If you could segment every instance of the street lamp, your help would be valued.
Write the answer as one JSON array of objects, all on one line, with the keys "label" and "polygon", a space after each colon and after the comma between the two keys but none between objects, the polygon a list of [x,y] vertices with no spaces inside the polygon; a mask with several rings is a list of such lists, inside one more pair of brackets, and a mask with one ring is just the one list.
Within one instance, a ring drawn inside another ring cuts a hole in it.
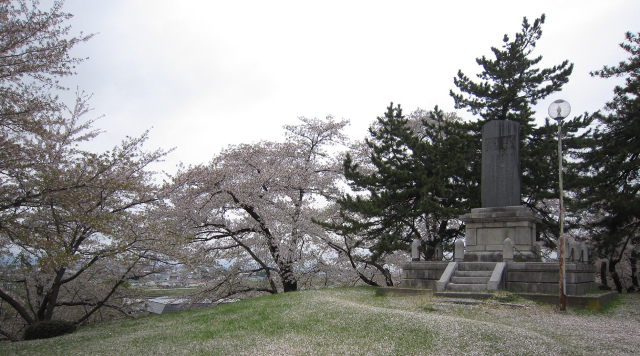
[{"label": "street lamp", "polygon": [[562,156],[562,133],[561,128],[562,124],[562,120],[568,116],[571,110],[569,103],[564,100],[560,99],[550,104],[548,111],[549,116],[553,119],[557,120],[558,124],[558,151],[559,173],[559,200],[560,204],[559,213],[559,219],[560,231],[558,241],[559,246],[558,250],[559,266],[559,271],[560,277],[559,281],[560,291],[560,311],[566,311],[566,285],[565,262],[565,245],[563,233],[564,208],[563,199],[563,179]]}]

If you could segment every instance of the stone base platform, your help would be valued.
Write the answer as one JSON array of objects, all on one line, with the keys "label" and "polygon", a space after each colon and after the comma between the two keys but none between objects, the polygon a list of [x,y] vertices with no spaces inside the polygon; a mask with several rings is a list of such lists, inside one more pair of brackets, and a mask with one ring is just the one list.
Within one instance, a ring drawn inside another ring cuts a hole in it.
[{"label": "stone base platform", "polygon": [[[504,266],[504,270],[501,274],[501,280],[497,284],[499,289],[519,293],[529,293],[559,295],[559,262],[516,262],[510,261]],[[400,266],[403,267],[401,287],[410,288],[423,288],[437,290],[437,283],[443,275],[450,262],[442,261],[406,262]],[[568,262],[565,264],[566,288],[566,295],[581,295],[597,289],[596,274],[597,269],[594,265],[586,263],[577,263]],[[467,262],[457,262],[463,264]]]}]

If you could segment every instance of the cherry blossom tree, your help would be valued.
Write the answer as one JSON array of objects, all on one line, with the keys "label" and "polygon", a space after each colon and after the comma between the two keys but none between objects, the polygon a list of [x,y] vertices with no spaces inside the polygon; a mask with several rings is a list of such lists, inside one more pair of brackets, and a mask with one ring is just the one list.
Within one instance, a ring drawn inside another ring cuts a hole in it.
[{"label": "cherry blossom tree", "polygon": [[80,323],[87,320],[103,307],[124,308],[119,290],[127,281],[154,272],[154,267],[163,256],[156,241],[158,228],[149,214],[160,193],[147,166],[165,156],[165,151],[144,152],[141,148],[148,135],[126,139],[112,150],[101,154],[79,150],[78,144],[95,136],[96,132],[91,130],[91,121],[83,123],[79,119],[88,111],[86,95],[78,101],[67,117],[58,117],[38,135],[25,136],[22,141],[24,161],[3,172],[1,194],[4,199],[0,211],[0,296],[3,321],[0,332],[14,339],[23,325],[54,319],[65,319]]},{"label": "cherry blossom tree", "polygon": [[156,271],[164,254],[156,240],[158,226],[149,214],[161,194],[148,167],[168,153],[161,150],[146,152],[142,148],[148,133],[136,138],[127,138],[112,150],[99,154],[80,149],[82,143],[95,138],[100,132],[93,128],[94,120],[86,120],[89,96],[79,92],[75,104],[68,107],[54,94],[62,88],[58,83],[60,77],[72,75],[74,66],[83,60],[69,56],[70,49],[92,36],[69,37],[70,28],[63,23],[72,16],[61,12],[62,1],[56,1],[48,12],[38,10],[39,1],[0,1],[0,334],[15,340],[26,325],[54,319],[61,319],[81,323],[97,317],[105,308],[126,311],[122,287],[130,280]]},{"label": "cherry blossom tree", "polygon": [[[223,295],[228,295],[251,291],[258,291],[271,293],[295,291],[306,276],[317,272],[323,258],[330,258],[320,245],[317,237],[325,232],[312,221],[338,193],[337,183],[340,176],[340,166],[336,156],[336,145],[344,143],[346,139],[341,131],[349,122],[335,120],[330,116],[323,120],[301,118],[301,125],[286,125],[286,142],[263,142],[233,146],[218,154],[209,164],[184,169],[176,175],[170,203],[173,234],[177,244],[189,242],[188,250],[193,264],[217,266],[226,272],[225,278],[220,278],[209,288]],[[261,283],[246,284],[247,278],[237,278],[241,276],[261,275],[263,279]]]}]

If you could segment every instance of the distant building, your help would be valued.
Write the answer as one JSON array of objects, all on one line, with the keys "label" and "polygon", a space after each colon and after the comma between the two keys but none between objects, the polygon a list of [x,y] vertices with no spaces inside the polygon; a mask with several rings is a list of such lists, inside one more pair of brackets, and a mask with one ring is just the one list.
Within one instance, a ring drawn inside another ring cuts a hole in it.
[{"label": "distant building", "polygon": [[214,303],[208,300],[204,300],[200,302],[192,303],[190,299],[186,298],[171,298],[161,297],[159,298],[150,299],[146,301],[145,306],[146,311],[156,314],[166,314],[166,313],[182,311],[192,309],[198,309],[220,304],[235,302],[239,300],[230,298],[219,300],[218,302]]},{"label": "distant building", "polygon": [[179,299],[171,298],[156,298],[147,300],[146,305],[146,311],[156,314],[163,314],[171,312],[181,311],[189,309],[189,300],[184,298]]}]

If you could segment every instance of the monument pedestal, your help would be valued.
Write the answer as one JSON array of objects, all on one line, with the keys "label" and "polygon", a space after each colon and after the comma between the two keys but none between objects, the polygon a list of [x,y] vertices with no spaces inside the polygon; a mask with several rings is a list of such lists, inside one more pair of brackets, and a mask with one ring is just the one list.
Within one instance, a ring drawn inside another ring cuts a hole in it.
[{"label": "monument pedestal", "polygon": [[501,207],[480,208],[472,209],[471,213],[462,215],[460,219],[466,223],[466,243],[464,261],[495,262],[503,261],[503,252],[505,248],[505,240],[510,239],[513,246],[513,260],[518,261],[540,261],[539,250],[535,242],[536,232],[536,223],[540,220],[533,211],[525,206],[505,206]]}]

